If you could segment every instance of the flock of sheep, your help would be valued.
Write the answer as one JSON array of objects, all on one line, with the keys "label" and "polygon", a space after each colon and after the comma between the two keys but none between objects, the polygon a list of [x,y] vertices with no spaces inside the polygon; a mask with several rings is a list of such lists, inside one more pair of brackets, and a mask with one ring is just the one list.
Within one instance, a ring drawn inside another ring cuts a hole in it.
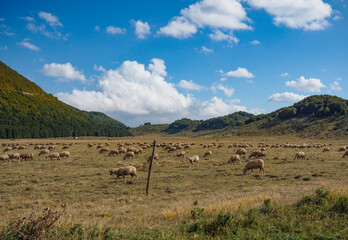
[{"label": "flock of sheep", "polygon": [[[312,143],[299,145],[295,144],[281,143],[272,145],[263,143],[261,143],[257,146],[260,150],[252,151],[250,154],[243,169],[243,174],[246,174],[254,169],[259,169],[260,173],[265,171],[265,161],[261,158],[265,158],[267,149],[278,148],[309,149],[307,148],[322,148],[324,152],[330,152],[332,144],[318,144]],[[89,143],[86,148],[94,148],[98,149],[99,154],[103,154],[107,153],[109,157],[117,156],[123,154],[122,159],[126,160],[130,158],[134,158],[138,155],[142,154],[144,150],[153,147],[153,145],[145,142],[143,143],[118,143],[116,148],[110,149],[110,143],[99,144]],[[190,164],[198,167],[200,159],[198,155],[186,156],[186,151],[191,148],[197,143],[162,143],[157,146],[168,153],[175,152],[174,157],[185,159]],[[38,150],[38,157],[43,155],[47,158],[59,160],[64,157],[69,158],[70,156],[70,152],[66,150],[74,143],[66,144],[62,144],[62,152],[56,152],[54,151],[60,143],[35,144],[31,143],[30,145],[34,145],[34,150]],[[3,149],[4,154],[0,156],[0,160],[11,162],[12,159],[23,160],[34,160],[34,153],[30,152],[20,153],[13,151],[18,150],[28,150],[28,144],[7,144],[3,143],[4,151]],[[242,156],[245,160],[247,157],[247,148],[254,147],[254,144],[244,143],[235,143],[227,146],[227,148],[239,148],[236,152],[232,154],[227,163],[240,164]],[[116,175],[118,180],[119,176],[124,178],[130,174],[132,180],[134,176],[138,177],[136,168],[133,166],[123,166],[125,167],[114,168],[109,171],[110,175]],[[200,148],[206,149],[215,147],[220,148],[226,148],[224,143],[213,143],[209,144],[200,144]],[[298,159],[306,159],[306,155],[303,150],[296,153],[294,157],[294,162]],[[348,146],[343,146],[338,149],[338,152],[344,152],[343,157],[348,156]],[[204,153],[203,158],[207,158],[213,155],[212,150],[208,150]],[[159,160],[159,156],[157,152],[154,156],[154,160]],[[150,162],[151,156],[147,158],[147,162]]]}]

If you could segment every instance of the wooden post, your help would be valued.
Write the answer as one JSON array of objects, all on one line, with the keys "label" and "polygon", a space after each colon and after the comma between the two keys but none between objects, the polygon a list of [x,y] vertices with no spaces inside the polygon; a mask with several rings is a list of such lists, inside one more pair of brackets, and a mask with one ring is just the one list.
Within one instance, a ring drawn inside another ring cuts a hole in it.
[{"label": "wooden post", "polygon": [[149,189],[150,180],[152,167],[155,154],[156,145],[156,141],[154,140],[153,146],[153,150],[152,155],[149,166],[148,176],[147,180],[146,195],[148,195]]}]

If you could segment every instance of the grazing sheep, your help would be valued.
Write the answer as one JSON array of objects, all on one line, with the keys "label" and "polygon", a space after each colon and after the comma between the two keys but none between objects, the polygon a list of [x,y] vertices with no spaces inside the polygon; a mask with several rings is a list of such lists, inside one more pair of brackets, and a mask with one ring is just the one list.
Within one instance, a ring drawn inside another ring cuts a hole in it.
[{"label": "grazing sheep", "polygon": [[247,153],[247,151],[243,148],[241,148],[237,150],[235,154],[237,154],[241,156],[242,155],[245,157]]},{"label": "grazing sheep", "polygon": [[[159,158],[158,154],[156,153],[155,152],[154,159],[154,160],[158,160]],[[147,162],[150,162],[152,157],[152,155],[148,157],[150,158],[147,159]]]},{"label": "grazing sheep", "polygon": [[345,152],[346,150],[346,146],[342,146],[344,147],[339,148],[338,152]]},{"label": "grazing sheep", "polygon": [[18,153],[11,153],[8,155],[10,159],[17,159],[19,162],[20,158],[20,154]]},{"label": "grazing sheep", "polygon": [[98,152],[100,153],[109,152],[110,150],[110,149],[106,147],[102,147],[104,148],[100,148],[102,149]]},{"label": "grazing sheep", "polygon": [[294,161],[297,161],[295,160],[301,158],[305,160],[306,158],[306,156],[304,152],[297,152],[294,158]]},{"label": "grazing sheep", "polygon": [[64,152],[60,152],[59,154],[62,159],[64,157],[69,158],[70,156],[70,152],[68,151],[62,151]]},{"label": "grazing sheep", "polygon": [[119,150],[115,149],[112,149],[112,151],[111,149],[108,155],[108,156],[115,155],[119,155]]},{"label": "grazing sheep", "polygon": [[256,158],[265,157],[266,156],[266,152],[264,151],[254,151],[254,153],[253,151],[249,157],[250,160],[252,157],[255,157],[256,160]]},{"label": "grazing sheep", "polygon": [[206,153],[205,151],[204,158],[208,156],[211,156],[213,154],[212,151],[207,151]]},{"label": "grazing sheep", "polygon": [[124,159],[125,161],[126,159],[132,157],[130,158],[134,158],[135,154],[134,152],[130,151],[131,152],[126,152],[126,156],[125,154]]},{"label": "grazing sheep", "polygon": [[24,153],[20,155],[20,159],[24,159],[26,161],[28,158],[32,160],[34,159],[34,154],[32,153]]},{"label": "grazing sheep", "polygon": [[120,154],[122,153],[126,153],[127,150],[126,149],[121,147],[121,148],[118,149]]},{"label": "grazing sheep", "polygon": [[57,158],[55,159],[60,160],[60,153],[56,152],[52,152],[54,153],[51,153],[47,155],[46,154],[46,158],[50,158],[52,161],[53,158]]},{"label": "grazing sheep", "polygon": [[329,152],[330,150],[330,148],[329,147],[325,147],[322,152]]},{"label": "grazing sheep", "polygon": [[179,157],[183,157],[184,159],[186,152],[185,151],[181,151],[174,156]]},{"label": "grazing sheep", "polygon": [[239,163],[240,163],[240,156],[237,154],[233,154],[229,160],[228,159],[228,163],[236,163],[234,164]]},{"label": "grazing sheep", "polygon": [[116,181],[120,176],[123,177],[125,182],[126,182],[125,176],[127,175],[131,175],[131,181],[135,175],[137,179],[138,178],[136,168],[133,166],[125,166],[127,167],[122,167],[110,170],[110,175],[114,174],[118,176],[117,177]]},{"label": "grazing sheep", "polygon": [[69,147],[70,146],[66,145],[65,146],[64,145],[62,149],[65,150],[63,149],[68,149]]},{"label": "grazing sheep", "polygon": [[13,149],[13,148],[9,146],[5,148],[3,152],[5,153],[6,152],[12,151]]},{"label": "grazing sheep", "polygon": [[348,156],[348,150],[346,151],[345,152],[342,157],[343,158],[346,156]]},{"label": "grazing sheep", "polygon": [[191,157],[186,157],[187,160],[193,165],[195,163],[196,163],[198,167],[199,165],[199,157],[196,155],[195,155]]},{"label": "grazing sheep", "polygon": [[0,155],[0,160],[7,161],[11,162],[10,161],[9,155],[5,154],[6,155]]},{"label": "grazing sheep", "polygon": [[48,150],[52,150],[56,148],[55,147],[54,145],[51,146],[50,147],[49,145]]},{"label": "grazing sheep", "polygon": [[50,152],[48,149],[44,149],[40,151],[39,156],[47,154],[51,153]]},{"label": "grazing sheep", "polygon": [[264,161],[261,159],[254,159],[256,160],[249,161],[246,165],[243,170],[243,174],[245,174],[250,170],[256,169],[260,169],[260,174],[262,170],[264,174]]}]

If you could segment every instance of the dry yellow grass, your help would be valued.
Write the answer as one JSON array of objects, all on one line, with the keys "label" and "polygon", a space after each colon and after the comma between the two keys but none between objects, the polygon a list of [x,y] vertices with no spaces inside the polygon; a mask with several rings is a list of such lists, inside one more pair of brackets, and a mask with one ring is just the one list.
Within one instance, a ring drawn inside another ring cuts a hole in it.
[{"label": "dry yellow grass", "polygon": [[[31,212],[31,207],[40,208],[58,206],[63,203],[68,203],[67,213],[59,222],[68,226],[77,223],[89,225],[121,227],[146,226],[151,227],[171,224],[175,224],[189,214],[192,204],[196,199],[206,212],[226,211],[258,204],[267,198],[284,202],[292,202],[304,195],[313,193],[319,186],[340,192],[348,192],[348,159],[342,159],[342,153],[337,153],[338,147],[348,144],[342,140],[300,139],[285,137],[281,138],[269,137],[225,137],[221,138],[215,137],[186,138],[182,137],[161,137],[155,135],[143,137],[114,139],[101,138],[88,138],[76,140],[64,139],[2,140],[1,143],[28,144],[28,149],[12,151],[21,153],[28,152],[35,153],[35,160],[9,163],[0,162],[0,227]],[[154,164],[149,196],[145,196],[145,191],[148,166],[146,162],[153,149],[148,149],[133,159],[123,160],[123,156],[110,156],[106,153],[100,154],[96,146],[87,149],[87,143],[110,143],[109,149],[117,148],[117,143],[151,143],[155,138],[158,143],[197,143],[185,151],[187,156],[197,155],[201,157],[199,166],[190,166],[188,162],[181,157],[174,157],[176,152],[167,153],[162,147],[157,149],[160,159]],[[322,148],[312,148],[304,149],[308,159],[293,162],[294,155],[299,149],[267,147],[267,155],[265,159],[265,175],[259,177],[258,170],[249,175],[241,175],[247,158],[242,158],[239,165],[227,164],[228,159],[238,149],[226,147],[232,143],[253,143],[254,147],[247,148],[249,154],[254,150],[259,149],[258,144],[262,142],[266,144],[283,143],[323,143],[332,144],[330,153],[322,153]],[[62,143],[72,143],[68,150],[72,155],[59,161],[47,159],[43,156],[38,156],[39,150],[34,150],[34,146],[29,143],[54,143],[58,152],[62,151]],[[122,179],[115,182],[115,175],[109,176],[109,169],[127,165],[137,166],[139,179],[125,184]],[[214,147],[203,149],[201,144],[226,143],[222,148]],[[206,150],[211,150],[214,154],[204,160],[203,156]],[[0,151],[4,151],[4,146],[0,146]]]}]

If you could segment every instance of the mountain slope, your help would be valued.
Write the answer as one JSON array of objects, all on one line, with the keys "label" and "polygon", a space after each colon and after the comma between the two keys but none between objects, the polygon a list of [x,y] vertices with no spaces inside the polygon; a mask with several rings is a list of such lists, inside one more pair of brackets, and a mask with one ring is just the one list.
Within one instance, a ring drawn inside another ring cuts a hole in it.
[{"label": "mountain slope", "polygon": [[80,136],[125,136],[132,135],[124,124],[110,118],[103,113],[89,112],[81,111],[60,101],[51,94],[47,94],[39,87],[34,83],[19,74],[0,61],[0,138],[30,138]]}]

